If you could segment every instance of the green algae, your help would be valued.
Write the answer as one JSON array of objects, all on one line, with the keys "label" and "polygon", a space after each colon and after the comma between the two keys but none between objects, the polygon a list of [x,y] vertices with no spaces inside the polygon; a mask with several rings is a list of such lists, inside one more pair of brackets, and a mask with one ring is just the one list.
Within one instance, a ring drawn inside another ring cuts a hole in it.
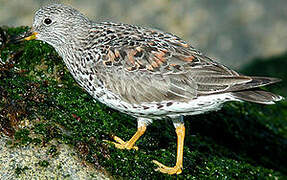
[{"label": "green algae", "polygon": [[[176,178],[183,179],[271,179],[286,178],[287,170],[287,140],[287,104],[285,100],[274,105],[266,106],[248,103],[227,103],[222,110],[198,116],[186,117],[186,137],[184,151],[184,172],[177,176],[165,175],[155,171],[156,166],[151,161],[155,159],[169,166],[174,165],[176,156],[176,135],[172,124],[169,120],[156,121],[148,129],[146,133],[137,143],[139,151],[120,150],[102,141],[106,139],[111,140],[111,135],[116,135],[126,140],[130,138],[136,130],[136,119],[116,111],[96,102],[78,86],[69,73],[60,58],[50,45],[37,41],[30,41],[17,44],[6,43],[1,49],[0,57],[5,64],[0,65],[0,103],[1,131],[14,139],[12,144],[23,145],[33,143],[39,146],[49,144],[53,139],[70,145],[77,150],[78,156],[98,169],[104,169],[115,178],[122,178],[127,177],[133,179],[145,178],[150,179],[172,179]],[[287,53],[279,57],[271,57],[272,61],[258,60],[245,67],[242,72],[247,74],[271,76],[282,78],[282,83],[267,88],[287,97],[287,73],[283,67],[287,67]],[[28,27],[4,28],[8,38],[27,31]],[[52,145],[49,151],[52,158],[57,156],[57,147]],[[39,164],[49,165],[48,160],[42,160]],[[29,120],[28,125],[20,125],[25,120]],[[22,173],[21,169],[14,171]]]},{"label": "green algae", "polygon": [[45,168],[49,166],[49,162],[46,160],[41,160],[43,161],[39,161],[39,163],[38,163],[40,167],[44,167]]},{"label": "green algae", "polygon": [[22,174],[26,172],[25,171],[29,169],[27,166],[21,167],[19,167],[19,166],[15,168],[15,173],[18,177]]}]

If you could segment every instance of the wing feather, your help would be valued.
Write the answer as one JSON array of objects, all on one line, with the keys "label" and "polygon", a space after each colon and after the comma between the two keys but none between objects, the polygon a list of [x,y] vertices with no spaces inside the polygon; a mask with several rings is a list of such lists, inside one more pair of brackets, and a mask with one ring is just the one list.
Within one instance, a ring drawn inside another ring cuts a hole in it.
[{"label": "wing feather", "polygon": [[[113,39],[112,43],[118,43],[117,47],[111,45],[107,51],[103,53],[102,61],[97,66],[97,72],[102,75],[98,76],[104,84],[107,89],[117,95],[122,99],[133,104],[139,104],[145,102],[180,101],[188,101],[197,98],[198,96],[219,93],[224,93],[236,90],[240,90],[244,89],[244,85],[252,81],[251,77],[241,75],[234,71],[218,63],[203,55],[198,51],[176,36],[155,30],[145,29],[141,29],[142,35],[135,35],[124,38],[118,35],[118,39]],[[120,29],[118,34],[123,34]],[[130,45],[130,41],[136,42]]]}]

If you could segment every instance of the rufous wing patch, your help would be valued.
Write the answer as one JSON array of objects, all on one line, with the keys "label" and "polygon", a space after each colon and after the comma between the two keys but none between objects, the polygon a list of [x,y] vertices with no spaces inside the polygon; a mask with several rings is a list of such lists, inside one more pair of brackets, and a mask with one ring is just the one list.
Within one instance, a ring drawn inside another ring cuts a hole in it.
[{"label": "rufous wing patch", "polygon": [[135,50],[129,50],[128,55],[128,62],[129,60],[128,64],[131,64],[133,67],[135,65],[135,61],[134,56],[135,55],[137,51]]},{"label": "rufous wing patch", "polygon": [[109,61],[114,62],[115,60],[115,55],[113,51],[111,50],[109,50],[108,53]]},{"label": "rufous wing patch", "polygon": [[105,66],[112,66],[115,60],[115,55],[112,50],[108,50],[108,54],[104,57],[106,58],[103,58],[103,61],[102,61]]},{"label": "rufous wing patch", "polygon": [[151,64],[153,68],[155,68],[159,67],[158,63],[154,61],[151,63]]},{"label": "rufous wing patch", "polygon": [[165,56],[166,53],[164,51],[160,51],[155,53],[154,54],[156,58],[156,61],[161,62],[165,62],[166,61]]},{"label": "rufous wing patch", "polygon": [[187,48],[190,46],[186,43],[180,43],[181,46]]},{"label": "rufous wing patch", "polygon": [[191,62],[196,58],[193,56],[189,56],[181,58],[185,61],[190,62]]},{"label": "rufous wing patch", "polygon": [[143,54],[143,49],[141,47],[137,47],[134,49],[129,49],[127,55],[128,59],[127,57],[127,63],[126,61],[127,67],[125,68],[129,71],[133,71],[136,70],[141,69],[143,68],[143,64],[141,63],[141,59],[140,59]]}]

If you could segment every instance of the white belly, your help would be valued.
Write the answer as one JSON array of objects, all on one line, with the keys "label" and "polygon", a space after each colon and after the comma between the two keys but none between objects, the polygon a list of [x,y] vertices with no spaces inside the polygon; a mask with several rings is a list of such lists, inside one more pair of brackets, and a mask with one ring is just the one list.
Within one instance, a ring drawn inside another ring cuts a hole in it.
[{"label": "white belly", "polygon": [[217,94],[204,96],[199,96],[198,98],[191,100],[187,102],[183,102],[167,101],[158,103],[158,102],[147,103],[137,104],[130,104],[115,98],[114,99],[112,94],[107,93],[100,98],[99,101],[109,106],[110,107],[125,113],[127,113],[133,116],[139,117],[145,117],[155,119],[160,119],[166,117],[176,117],[182,115],[195,115],[205,113],[205,112],[219,110],[224,102],[231,101],[239,101],[233,97],[230,93],[221,94]]}]

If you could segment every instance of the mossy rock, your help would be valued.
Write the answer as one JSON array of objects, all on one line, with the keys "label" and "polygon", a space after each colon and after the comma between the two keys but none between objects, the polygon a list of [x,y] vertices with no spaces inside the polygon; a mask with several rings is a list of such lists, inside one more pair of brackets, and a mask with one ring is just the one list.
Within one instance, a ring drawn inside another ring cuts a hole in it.
[{"label": "mossy rock", "polygon": [[[33,143],[37,146],[47,145],[54,140],[67,144],[76,149],[80,158],[87,163],[92,164],[95,169],[104,169],[111,177],[118,178],[127,177],[133,179],[143,178],[150,179],[176,178],[183,179],[270,179],[287,178],[287,102],[283,101],[267,106],[249,103],[227,103],[221,111],[201,115],[185,117],[187,131],[184,150],[184,170],[182,174],[172,176],[153,171],[156,167],[151,161],[155,159],[171,167],[175,163],[176,153],[176,137],[173,125],[169,120],[156,121],[149,127],[146,133],[137,143],[139,150],[135,151],[119,150],[110,145],[103,142],[104,139],[111,139],[111,135],[115,134],[124,139],[129,139],[136,130],[136,119],[111,109],[104,105],[97,102],[76,84],[60,58],[52,47],[39,41],[32,41],[15,44],[8,40],[26,31],[28,27],[11,28],[3,27],[1,35],[2,40],[0,52],[0,125],[2,133],[11,137],[11,148],[15,148]],[[248,75],[261,75],[282,78],[283,82],[266,88],[287,97],[287,54],[267,59],[258,59],[241,70]],[[45,160],[43,165],[50,165]]]}]

